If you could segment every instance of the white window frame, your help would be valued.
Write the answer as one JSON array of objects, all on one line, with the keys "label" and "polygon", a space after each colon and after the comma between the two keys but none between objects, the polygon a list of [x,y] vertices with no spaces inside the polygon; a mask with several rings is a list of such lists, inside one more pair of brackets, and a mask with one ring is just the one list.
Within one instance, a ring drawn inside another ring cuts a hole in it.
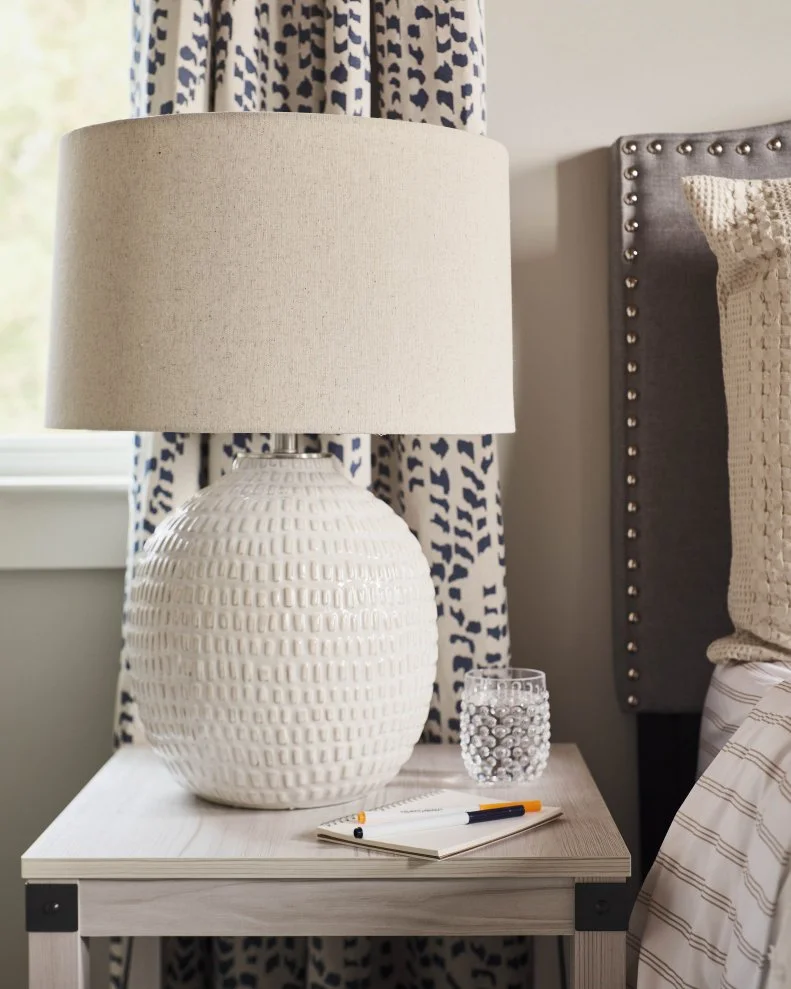
[{"label": "white window frame", "polygon": [[0,570],[95,569],[119,569],[125,566],[128,520],[128,499],[132,462],[132,436],[127,433],[55,433],[30,436],[0,435]]}]

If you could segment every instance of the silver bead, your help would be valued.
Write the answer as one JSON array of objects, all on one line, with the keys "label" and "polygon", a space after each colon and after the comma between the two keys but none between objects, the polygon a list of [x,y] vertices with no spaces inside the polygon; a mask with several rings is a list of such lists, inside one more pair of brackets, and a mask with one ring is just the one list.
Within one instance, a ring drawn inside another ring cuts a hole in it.
[{"label": "silver bead", "polygon": [[637,570],[639,567],[638,560],[631,558],[627,560],[627,570]]},{"label": "silver bead", "polygon": [[627,615],[629,624],[638,624],[640,620],[639,614],[635,612],[631,612]]},{"label": "silver bead", "polygon": [[640,676],[639,670],[633,667],[627,671],[627,676],[630,680],[634,681],[639,680]]},{"label": "silver bead", "polygon": [[637,530],[633,528],[629,528],[626,533],[626,537],[630,540],[634,540],[637,538],[638,534]]},{"label": "silver bead", "polygon": [[662,152],[663,148],[663,142],[659,140],[655,140],[648,144],[648,151],[653,154],[658,154]]},{"label": "silver bead", "polygon": [[639,704],[639,699],[636,695],[630,694],[627,698],[627,702],[630,707],[636,708]]},{"label": "silver bead", "polygon": [[692,154],[693,150],[693,146],[690,142],[686,141],[679,144],[676,149],[678,153],[686,156]]},{"label": "silver bead", "polygon": [[714,156],[718,156],[722,155],[724,151],[724,147],[718,140],[710,144],[707,150],[710,155]]},{"label": "silver bead", "polygon": [[783,142],[779,137],[775,137],[767,142],[767,148],[771,151],[780,151],[783,147]]},{"label": "silver bead", "polygon": [[626,481],[627,485],[632,487],[637,484],[637,479],[636,475],[632,474],[627,474]]},{"label": "silver bead", "polygon": [[632,248],[624,251],[624,260],[630,263],[634,263],[638,256],[638,251]]},{"label": "silver bead", "polygon": [[626,366],[627,373],[632,374],[637,373],[638,369],[638,365],[634,362],[629,361]]},{"label": "silver bead", "polygon": [[626,420],[626,424],[628,428],[636,428],[638,424],[638,419],[635,417],[628,417]]},{"label": "silver bead", "polygon": [[626,316],[631,319],[636,318],[638,314],[638,308],[631,305],[626,307],[625,312]]},{"label": "silver bead", "polygon": [[631,389],[626,392],[626,397],[628,401],[633,401],[637,400],[638,396],[637,391]]},{"label": "silver bead", "polygon": [[637,587],[634,585],[629,585],[627,588],[627,595],[631,597],[637,597],[639,592]]},{"label": "silver bead", "polygon": [[634,289],[638,286],[639,282],[638,278],[635,276],[627,276],[624,281],[625,287],[630,290]]},{"label": "silver bead", "polygon": [[624,203],[627,205],[636,205],[638,201],[637,193],[631,192],[624,195]]},{"label": "silver bead", "polygon": [[638,647],[636,642],[629,640],[626,647],[628,652],[633,654],[638,652]]},{"label": "silver bead", "polygon": [[635,141],[625,142],[622,146],[622,152],[625,154],[632,154],[637,153],[638,147]]},{"label": "silver bead", "polygon": [[631,445],[627,447],[627,455],[630,457],[636,457],[638,454],[638,447]]},{"label": "silver bead", "polygon": [[639,171],[636,167],[632,166],[624,170],[624,177],[629,180],[633,180],[639,177]]},{"label": "silver bead", "polygon": [[742,141],[736,148],[736,152],[740,155],[745,156],[750,154],[752,150],[752,147],[750,143],[746,141]]},{"label": "silver bead", "polygon": [[634,514],[638,511],[638,507],[639,507],[637,503],[633,501],[629,501],[626,506],[627,513]]},{"label": "silver bead", "polygon": [[633,345],[637,342],[638,338],[636,334],[631,332],[626,334],[626,344]]},{"label": "silver bead", "polygon": [[639,228],[639,222],[635,219],[630,219],[625,222],[624,227],[627,232],[632,233],[636,232]]}]

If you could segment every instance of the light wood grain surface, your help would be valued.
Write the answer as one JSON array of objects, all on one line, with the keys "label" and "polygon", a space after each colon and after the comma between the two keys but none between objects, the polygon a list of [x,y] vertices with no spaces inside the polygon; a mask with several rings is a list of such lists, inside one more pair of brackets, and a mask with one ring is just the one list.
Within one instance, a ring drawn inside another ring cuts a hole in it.
[{"label": "light wood grain surface", "polygon": [[28,989],[89,989],[90,977],[90,968],[87,942],[78,933],[30,933],[28,937],[29,963]]},{"label": "light wood grain surface", "polygon": [[248,880],[225,882],[217,880],[141,881],[83,880],[80,884],[80,932],[86,936],[110,936],[119,931],[132,936],[150,936],[165,931],[172,936],[243,936],[259,934],[297,936],[419,935],[424,936],[454,935],[571,934],[574,929],[574,886],[569,880],[491,879],[433,879],[417,883],[394,880]]},{"label": "light wood grain surface", "polygon": [[371,795],[363,804],[368,807],[413,796],[436,788],[458,789],[471,793],[475,802],[503,799],[542,799],[545,804],[562,806],[565,817],[540,828],[441,862],[424,861],[373,850],[318,841],[315,836],[316,825],[359,809],[359,803],[301,811],[246,811],[207,804],[179,787],[148,747],[128,747],[117,753],[22,857],[22,876],[27,879],[310,879],[558,877],[621,880],[630,875],[630,855],[575,745],[554,744],[547,772],[539,782],[507,788],[479,788],[465,775],[457,746],[421,745],[393,784]]},{"label": "light wood grain surface", "polygon": [[570,989],[624,989],[626,971],[625,932],[577,932],[572,947]]}]

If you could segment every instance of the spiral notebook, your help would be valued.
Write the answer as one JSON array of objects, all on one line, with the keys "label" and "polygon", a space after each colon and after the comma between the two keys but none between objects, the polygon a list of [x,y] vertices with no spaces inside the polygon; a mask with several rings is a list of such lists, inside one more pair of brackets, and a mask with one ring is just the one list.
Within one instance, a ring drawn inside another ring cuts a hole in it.
[{"label": "spiral notebook", "polygon": [[[320,825],[316,833],[322,839],[431,859],[442,859],[522,833],[557,819],[563,813],[560,807],[545,806],[539,812],[529,812],[520,817],[476,824],[416,830],[413,834],[401,832],[391,838],[383,835],[375,839],[355,839],[353,832],[358,823],[352,815]],[[458,791],[435,790],[411,798],[371,809],[401,810],[406,817],[411,812],[441,807],[449,809],[469,809],[475,806],[479,798]]]}]

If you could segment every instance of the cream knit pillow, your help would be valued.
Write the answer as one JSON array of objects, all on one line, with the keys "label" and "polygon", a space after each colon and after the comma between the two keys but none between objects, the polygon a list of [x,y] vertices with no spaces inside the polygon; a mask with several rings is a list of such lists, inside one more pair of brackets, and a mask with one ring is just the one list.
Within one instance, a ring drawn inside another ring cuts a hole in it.
[{"label": "cream knit pillow", "polygon": [[700,176],[684,179],[686,198],[719,263],[717,286],[729,435],[729,462],[732,551],[728,607],[735,629],[734,635],[713,642],[707,653],[712,661],[788,659],[791,652],[791,297],[791,248],[791,179],[750,181]]}]

